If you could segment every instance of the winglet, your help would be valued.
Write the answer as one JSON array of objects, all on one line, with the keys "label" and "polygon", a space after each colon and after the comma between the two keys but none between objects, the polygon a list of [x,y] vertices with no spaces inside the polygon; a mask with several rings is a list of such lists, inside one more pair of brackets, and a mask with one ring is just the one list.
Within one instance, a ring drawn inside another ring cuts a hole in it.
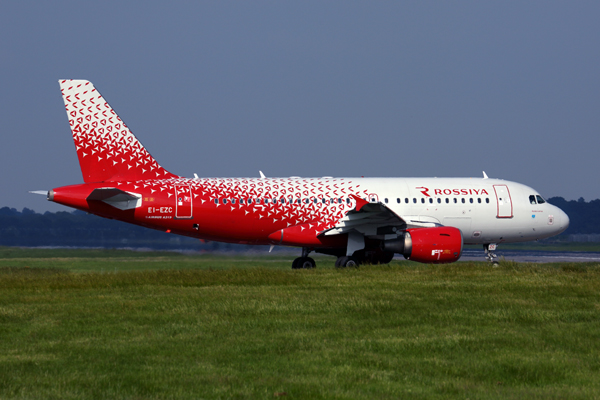
[{"label": "winglet", "polygon": [[350,198],[351,196],[356,202],[356,211],[360,211],[363,206],[367,204],[369,204],[369,202],[353,194],[350,194]]},{"label": "winglet", "polygon": [[488,179],[488,177],[486,173],[485,172],[484,170],[483,173],[483,179]]}]

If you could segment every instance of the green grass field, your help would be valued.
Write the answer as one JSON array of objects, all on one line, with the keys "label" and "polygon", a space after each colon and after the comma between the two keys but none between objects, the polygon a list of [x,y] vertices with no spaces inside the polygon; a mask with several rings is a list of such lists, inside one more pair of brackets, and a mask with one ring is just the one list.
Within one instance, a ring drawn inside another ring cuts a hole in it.
[{"label": "green grass field", "polygon": [[401,262],[343,270],[334,269],[333,258],[319,258],[316,270],[291,270],[291,256],[236,257],[92,250],[49,250],[0,248],[0,398],[102,398],[145,399],[200,398],[215,399],[296,398],[366,399],[427,398],[528,398],[579,399],[600,398],[600,265],[583,263],[534,265],[507,262],[495,269],[483,263],[462,262],[438,266]]}]

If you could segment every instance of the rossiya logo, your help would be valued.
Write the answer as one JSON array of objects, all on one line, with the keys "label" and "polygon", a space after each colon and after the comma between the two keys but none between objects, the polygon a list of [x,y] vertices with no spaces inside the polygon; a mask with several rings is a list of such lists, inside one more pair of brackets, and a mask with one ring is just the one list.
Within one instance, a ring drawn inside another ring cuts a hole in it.
[{"label": "rossiya logo", "polygon": [[[486,189],[451,189],[448,188],[444,189],[433,189],[435,195],[489,195]],[[420,191],[423,195],[427,197],[432,197],[429,193],[430,188],[424,187],[416,187],[416,189]]]},{"label": "rossiya logo", "polygon": [[417,187],[416,189],[420,190],[422,194],[428,197],[430,197],[430,195],[428,193],[429,189],[425,187]]}]

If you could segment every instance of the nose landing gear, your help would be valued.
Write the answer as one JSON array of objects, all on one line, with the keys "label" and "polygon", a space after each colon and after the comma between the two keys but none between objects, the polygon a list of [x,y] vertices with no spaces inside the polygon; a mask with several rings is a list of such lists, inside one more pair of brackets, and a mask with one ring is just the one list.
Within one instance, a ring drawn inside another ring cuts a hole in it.
[{"label": "nose landing gear", "polygon": [[493,267],[495,267],[499,266],[498,258],[496,254],[494,252],[497,248],[497,244],[493,243],[489,243],[491,244],[485,244],[483,245],[486,256],[486,260],[490,262],[491,263]]}]

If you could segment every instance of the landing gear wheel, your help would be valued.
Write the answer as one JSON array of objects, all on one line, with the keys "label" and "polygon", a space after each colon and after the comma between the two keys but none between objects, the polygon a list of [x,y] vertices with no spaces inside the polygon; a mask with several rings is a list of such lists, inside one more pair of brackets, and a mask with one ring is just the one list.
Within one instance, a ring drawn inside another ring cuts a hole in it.
[{"label": "landing gear wheel", "polygon": [[316,267],[316,264],[314,260],[310,257],[301,257],[302,262],[301,260],[300,264],[299,262],[300,268],[307,269],[311,269]]},{"label": "landing gear wheel", "polygon": [[345,256],[338,258],[338,261],[336,261],[336,264],[339,264],[339,267],[346,268],[344,267],[353,268],[357,268],[360,264],[357,258],[350,256]]},{"label": "landing gear wheel", "polygon": [[389,264],[392,260],[394,256],[394,253],[392,252],[383,252],[378,255],[377,263],[382,264]]},{"label": "landing gear wheel", "polygon": [[300,268],[299,265],[301,260],[302,262],[302,257],[295,258],[292,264],[292,269],[298,269]]},{"label": "landing gear wheel", "polygon": [[293,261],[292,265],[292,269],[311,269],[316,267],[316,264],[314,260],[310,257],[298,257]]}]

